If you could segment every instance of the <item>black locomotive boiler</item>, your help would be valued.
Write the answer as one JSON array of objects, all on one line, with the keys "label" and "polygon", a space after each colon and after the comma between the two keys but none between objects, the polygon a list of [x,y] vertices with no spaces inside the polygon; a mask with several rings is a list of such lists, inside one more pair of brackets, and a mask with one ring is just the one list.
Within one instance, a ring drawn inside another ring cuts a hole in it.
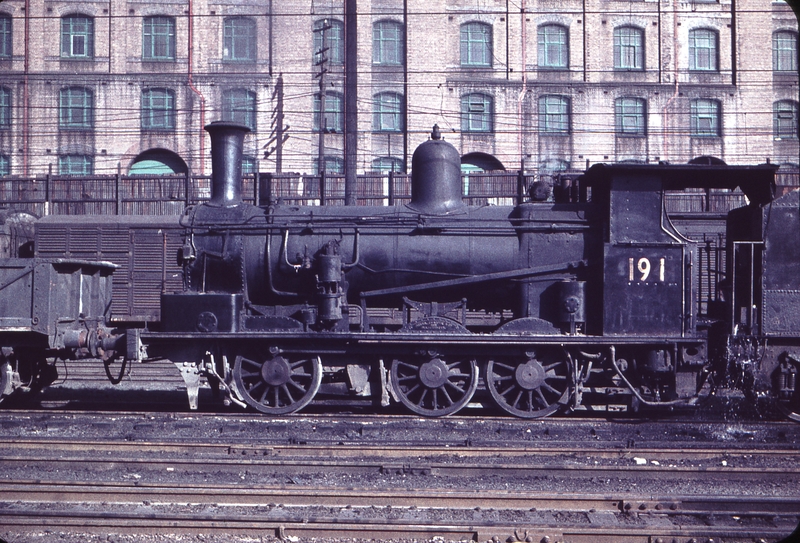
[{"label": "black locomotive boiler", "polygon": [[[459,153],[434,130],[431,138],[413,154],[411,202],[400,206],[296,206],[279,203],[257,206],[242,202],[241,157],[246,128],[228,123],[209,124],[213,158],[211,202],[188,208],[177,226],[159,218],[157,232],[148,232],[140,222],[112,217],[85,217],[80,227],[97,230],[96,259],[106,258],[103,239],[128,239],[146,265],[158,254],[165,258],[150,272],[162,280],[131,287],[126,295],[145,301],[160,293],[160,304],[140,319],[109,312],[117,331],[106,332],[107,322],[91,321],[92,337],[115,338],[111,352],[134,362],[168,358],[181,370],[193,408],[203,379],[224,394],[224,400],[271,414],[294,413],[310,403],[361,401],[386,406],[396,401],[421,416],[450,415],[470,404],[492,404],[517,417],[540,418],[562,410],[620,411],[694,405],[703,396],[727,389],[772,398],[795,419],[800,411],[796,378],[800,357],[800,289],[796,270],[800,256],[800,208],[797,191],[773,201],[775,166],[617,164],[594,166],[569,187],[531,187],[531,200],[516,206],[468,206],[463,203]],[[664,204],[667,191],[740,187],[750,203],[724,218],[727,243],[712,268],[702,259],[702,248],[669,219]],[[73,218],[50,216],[36,222],[36,255],[56,256],[78,226]],[[701,288],[712,275],[717,289]],[[3,346],[14,342],[0,330]]]}]

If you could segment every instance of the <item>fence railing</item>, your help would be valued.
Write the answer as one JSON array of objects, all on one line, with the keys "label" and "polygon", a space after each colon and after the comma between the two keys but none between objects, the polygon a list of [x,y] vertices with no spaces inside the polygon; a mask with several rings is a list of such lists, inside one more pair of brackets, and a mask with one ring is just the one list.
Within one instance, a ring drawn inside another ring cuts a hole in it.
[{"label": "fence railing", "polygon": [[[211,197],[210,176],[171,175],[165,176],[133,176],[117,175],[80,177],[47,175],[35,178],[0,177],[0,207],[7,207],[41,216],[50,214],[65,215],[101,214],[122,215],[180,215],[186,206],[206,201]],[[345,201],[345,183],[343,175],[329,174],[319,176],[291,173],[261,173],[244,175],[242,195],[246,202],[264,204],[281,202],[292,205],[343,205]],[[562,194],[578,187],[572,184],[580,172],[569,172],[563,175],[547,176],[525,172],[483,172],[466,174],[461,178],[465,203],[476,205],[511,205],[524,200],[527,189],[536,181],[545,181]],[[393,206],[408,203],[411,198],[411,180],[409,175],[398,173],[369,173],[357,176],[355,194],[357,205]],[[680,213],[709,212],[723,213],[746,204],[740,191],[703,190],[694,192],[668,193],[667,198],[668,211]],[[780,194],[800,185],[800,172],[780,170],[776,179]]]}]

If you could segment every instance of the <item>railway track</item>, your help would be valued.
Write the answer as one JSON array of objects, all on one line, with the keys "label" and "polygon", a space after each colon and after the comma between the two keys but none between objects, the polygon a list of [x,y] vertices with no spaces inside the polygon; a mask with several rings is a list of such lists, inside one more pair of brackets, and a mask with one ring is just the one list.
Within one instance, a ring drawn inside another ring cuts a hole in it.
[{"label": "railway track", "polygon": [[[371,446],[363,444],[286,444],[280,445],[52,439],[45,436],[37,439],[0,439],[0,525],[10,531],[36,526],[51,530],[79,530],[90,533],[270,534],[285,540],[295,537],[414,539],[437,537],[454,540],[492,540],[599,542],[779,541],[800,521],[800,451],[792,449],[642,448],[632,450],[616,447],[594,450],[579,446],[560,448],[524,445],[496,447]],[[619,482],[609,491],[568,491],[575,486],[610,479]],[[773,492],[737,494],[736,490],[757,485],[781,489]],[[697,489],[691,494],[675,493],[674,486],[682,481]],[[640,490],[648,480],[664,492]],[[767,468],[758,463],[766,457],[778,467]],[[506,489],[477,484],[491,479]],[[196,482],[213,473],[217,482]],[[21,473],[34,473],[36,478],[17,477]],[[717,492],[702,492],[704,485]],[[728,488],[718,491],[721,480]]]}]

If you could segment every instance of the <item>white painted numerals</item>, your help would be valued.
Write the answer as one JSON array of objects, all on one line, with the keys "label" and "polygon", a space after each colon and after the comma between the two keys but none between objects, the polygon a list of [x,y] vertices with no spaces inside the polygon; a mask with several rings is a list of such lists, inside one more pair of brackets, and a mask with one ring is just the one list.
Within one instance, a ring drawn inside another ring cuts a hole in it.
[{"label": "white painted numerals", "polygon": [[[652,265],[649,259],[644,257],[640,258],[636,261],[632,256],[629,260],[629,281],[639,281],[643,282],[649,279],[653,270]],[[658,267],[658,281],[663,282],[665,281],[665,258],[659,258]]]}]

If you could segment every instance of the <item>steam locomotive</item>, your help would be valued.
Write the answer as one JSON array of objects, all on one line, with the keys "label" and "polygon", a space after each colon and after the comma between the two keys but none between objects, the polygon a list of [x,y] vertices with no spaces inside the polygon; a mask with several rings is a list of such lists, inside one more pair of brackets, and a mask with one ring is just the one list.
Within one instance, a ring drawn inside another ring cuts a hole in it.
[{"label": "steam locomotive", "polygon": [[[210,124],[213,169],[210,202],[188,207],[178,223],[163,219],[47,216],[37,221],[33,258],[4,258],[0,274],[0,395],[46,383],[52,357],[84,357],[135,364],[163,358],[174,362],[185,380],[191,408],[197,408],[199,386],[207,382],[225,401],[274,415],[293,413],[312,403],[359,401],[382,406],[401,404],[415,414],[434,417],[453,414],[469,405],[491,405],[516,417],[537,418],[568,410],[621,411],[695,405],[703,396],[734,389],[752,399],[767,395],[791,417],[800,420],[800,394],[796,384],[800,358],[800,202],[797,191],[775,199],[774,166],[597,164],[568,185],[530,187],[530,200],[515,206],[469,206],[463,203],[459,152],[435,131],[413,154],[410,204],[398,206],[295,206],[276,202],[259,206],[243,203],[241,163],[245,127],[223,122]],[[725,243],[714,269],[701,265],[701,249],[664,212],[667,190],[741,188],[749,203],[724,217]],[[151,287],[131,290],[132,298],[158,297],[157,310],[143,317],[114,315],[115,299],[124,280],[108,257],[116,250],[132,256],[143,250],[160,251],[161,261],[153,261]],[[715,290],[701,288],[704,273],[715,275]]]}]

